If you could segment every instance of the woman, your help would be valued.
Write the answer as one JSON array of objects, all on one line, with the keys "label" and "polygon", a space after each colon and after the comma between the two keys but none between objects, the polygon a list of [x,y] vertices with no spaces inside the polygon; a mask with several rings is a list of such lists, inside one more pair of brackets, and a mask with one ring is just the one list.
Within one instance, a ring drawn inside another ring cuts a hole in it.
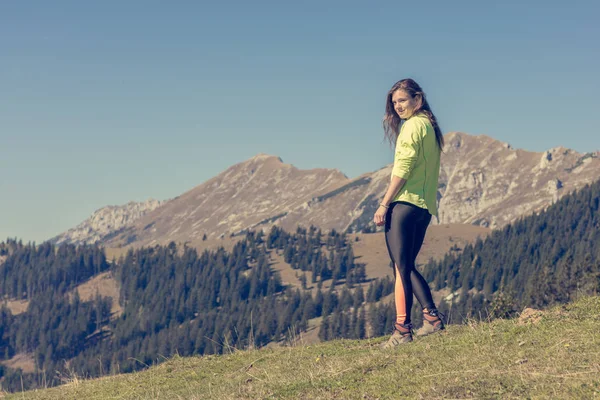
[{"label": "woman", "polygon": [[405,79],[394,84],[387,95],[385,115],[383,123],[386,136],[391,143],[395,143],[395,157],[389,186],[374,216],[375,225],[385,225],[385,238],[388,251],[394,266],[396,319],[392,336],[382,347],[386,349],[412,341],[412,325],[410,319],[414,293],[423,309],[424,322],[423,327],[416,332],[417,336],[427,335],[444,329],[444,323],[433,301],[429,286],[422,276],[415,268],[415,261],[424,239],[427,228],[433,215],[437,215],[437,191],[440,162],[440,156],[444,141],[440,128],[420,86],[413,79]]}]

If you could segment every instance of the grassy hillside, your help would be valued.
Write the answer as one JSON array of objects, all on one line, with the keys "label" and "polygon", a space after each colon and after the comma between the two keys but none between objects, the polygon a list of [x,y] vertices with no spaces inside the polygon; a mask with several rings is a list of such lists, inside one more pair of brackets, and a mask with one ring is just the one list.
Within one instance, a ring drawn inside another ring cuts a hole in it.
[{"label": "grassy hillside", "polygon": [[435,336],[420,338],[391,352],[384,352],[377,347],[386,337],[363,340],[337,340],[309,346],[303,345],[300,337],[294,347],[239,351],[233,350],[227,355],[183,358],[177,357],[139,373],[86,380],[74,376],[65,378],[69,383],[52,389],[8,395],[7,399],[223,399],[266,398],[344,399],[443,398],[567,398],[587,399],[600,398],[600,296],[582,298],[572,303],[537,313],[522,313],[519,319],[500,320],[449,327],[446,332]]}]

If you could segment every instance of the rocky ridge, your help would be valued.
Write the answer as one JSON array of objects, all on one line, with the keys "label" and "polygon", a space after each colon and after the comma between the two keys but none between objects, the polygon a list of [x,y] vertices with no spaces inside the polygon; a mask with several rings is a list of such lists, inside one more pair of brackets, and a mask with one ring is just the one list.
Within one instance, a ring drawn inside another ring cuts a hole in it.
[{"label": "rocky ridge", "polygon": [[446,144],[440,172],[439,205],[439,223],[461,222],[495,228],[500,228],[521,216],[542,210],[566,194],[596,180],[600,173],[600,159],[597,151],[583,154],[564,147],[556,147],[543,152],[531,152],[513,148],[510,144],[501,142],[484,135],[473,136],[462,133],[451,133],[445,136]]},{"label": "rocky ridge", "polygon": [[[189,191],[167,202],[162,203],[150,212],[128,217],[128,222],[111,231],[106,224],[99,239],[97,235],[90,235],[90,240],[101,240],[108,246],[121,246],[133,243],[145,245],[175,241],[183,242],[236,234],[248,229],[269,229],[273,224],[292,231],[300,224],[305,226],[316,225],[326,230],[331,229],[346,231],[374,231],[372,216],[386,190],[392,168],[390,164],[378,170],[350,179],[336,169],[321,169],[301,170],[272,155],[260,154],[252,158],[237,164]],[[438,192],[439,216],[433,220],[433,224],[463,223],[499,228],[521,216],[542,210],[567,193],[594,181],[600,174],[600,160],[598,152],[581,154],[561,146],[544,152],[531,152],[518,149],[484,135],[474,136],[454,131],[445,136],[446,144],[442,159]],[[73,240],[86,241],[85,231],[81,229]],[[96,232],[98,222],[88,221],[92,232]],[[107,213],[124,213],[111,208]],[[69,231],[62,237],[69,242]]]},{"label": "rocky ridge", "polygon": [[131,201],[124,205],[118,206],[114,205],[103,207],[95,211],[92,216],[73,228],[49,240],[56,244],[68,243],[73,244],[81,244],[85,243],[92,244],[103,241],[123,228],[132,224],[143,216],[159,207],[169,201],[167,200],[163,201],[153,199],[149,199],[143,202],[135,202]]}]

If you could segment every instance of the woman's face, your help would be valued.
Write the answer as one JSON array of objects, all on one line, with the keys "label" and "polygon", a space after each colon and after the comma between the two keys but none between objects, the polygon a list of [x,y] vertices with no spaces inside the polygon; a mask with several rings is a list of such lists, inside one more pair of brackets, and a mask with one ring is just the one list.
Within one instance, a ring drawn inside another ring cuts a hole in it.
[{"label": "woman's face", "polygon": [[420,96],[418,95],[413,98],[406,91],[402,89],[397,89],[392,95],[392,103],[394,108],[396,112],[400,118],[405,120],[411,117],[415,110],[419,105],[420,100]]}]

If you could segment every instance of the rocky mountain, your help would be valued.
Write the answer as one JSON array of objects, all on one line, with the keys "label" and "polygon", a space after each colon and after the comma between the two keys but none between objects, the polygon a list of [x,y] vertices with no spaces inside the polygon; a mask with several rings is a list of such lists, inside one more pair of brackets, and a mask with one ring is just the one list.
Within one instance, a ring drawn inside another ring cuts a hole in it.
[{"label": "rocky mountain", "polygon": [[115,232],[120,230],[124,227],[129,226],[149,212],[159,207],[167,202],[153,199],[149,199],[143,202],[130,202],[124,205],[118,206],[111,205],[99,209],[94,212],[92,216],[75,227],[49,240],[57,244],[65,243],[78,244],[86,243],[91,244],[102,241]]},{"label": "rocky mountain", "polygon": [[289,164],[285,164],[279,157],[264,154],[260,154],[250,159],[234,165],[215,177],[179,196],[144,216],[130,226],[124,228],[105,242],[109,246],[128,244],[134,242],[150,245],[161,242],[176,241],[183,242],[201,238],[206,234],[208,238],[234,234],[248,228],[268,226],[287,216],[291,211],[300,208],[314,197],[328,193],[349,180],[343,173],[336,169],[323,169],[301,170]]},{"label": "rocky mountain", "polygon": [[495,228],[501,227],[520,217],[543,209],[557,200],[565,194],[594,181],[600,176],[600,155],[598,151],[582,154],[563,147],[556,147],[542,153],[515,149],[507,143],[503,143],[484,135],[473,136],[462,133],[451,133],[445,136],[446,144],[441,166],[439,196],[440,223],[461,222]]},{"label": "rocky mountain", "polygon": [[[103,230],[102,242],[112,247],[134,243],[144,245],[174,241],[192,241],[200,239],[206,234],[208,238],[236,234],[248,229],[268,229],[274,224],[293,231],[298,224],[318,226],[326,230],[373,231],[376,227],[370,222],[389,181],[392,165],[388,165],[378,170],[350,179],[338,170],[324,169],[300,170],[275,156],[260,154],[248,160],[235,165],[204,183],[144,214],[129,218],[130,223],[111,230]],[[442,159],[439,190],[439,218],[433,221],[438,224],[465,223],[494,228],[499,228],[521,216],[541,210],[567,193],[594,181],[600,174],[599,152],[581,154],[563,147],[554,148],[542,153],[515,149],[509,145],[483,135],[476,136],[455,132],[445,135],[446,144]],[[80,230],[76,240],[85,240],[85,232]],[[69,231],[62,238],[69,240]]]}]

